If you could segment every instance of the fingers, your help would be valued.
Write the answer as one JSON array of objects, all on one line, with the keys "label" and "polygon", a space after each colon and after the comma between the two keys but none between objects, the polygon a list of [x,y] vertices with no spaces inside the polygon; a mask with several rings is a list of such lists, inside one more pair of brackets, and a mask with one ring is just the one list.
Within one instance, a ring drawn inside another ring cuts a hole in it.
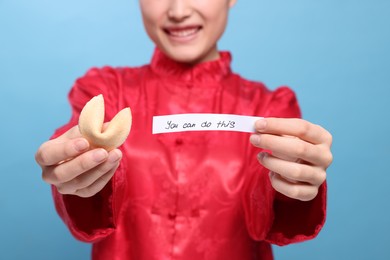
[{"label": "fingers", "polygon": [[94,195],[103,189],[113,176],[118,166],[117,166],[111,170],[98,179],[93,183],[91,185],[81,189],[77,190],[74,194],[75,195],[86,198]]},{"label": "fingers", "polygon": [[84,152],[89,149],[89,144],[86,139],[82,138],[78,130],[77,126],[75,126],[62,135],[55,139],[47,141],[40,146],[35,155],[35,159],[40,166],[42,167],[54,165],[59,163],[70,159]]},{"label": "fingers", "polygon": [[331,163],[333,159],[331,151],[332,137],[330,133],[320,126],[311,123],[301,119],[271,118],[265,118],[256,121],[255,126],[257,134],[253,134],[250,138],[250,142],[255,146],[271,152],[272,154],[259,153],[258,160],[263,166],[271,171],[270,177],[271,183],[275,190],[291,198],[307,201],[316,197],[319,187],[326,180],[326,169]]},{"label": "fingers", "polygon": [[255,134],[250,137],[251,143],[257,147],[272,151],[273,154],[279,158],[291,161],[295,161],[299,159],[312,164],[324,167],[328,167],[332,160],[332,156],[329,147],[325,145],[314,145],[310,143],[304,141],[298,138],[294,138],[283,136],[267,134]]},{"label": "fingers", "polygon": [[50,167],[46,167],[43,172],[43,179],[47,182],[51,184],[56,185],[67,182],[77,177],[82,173],[84,173],[92,169],[98,165],[102,163],[107,159],[108,155],[107,151],[101,148],[99,148],[84,153],[78,156],[73,159],[57,165]]},{"label": "fingers", "polygon": [[276,173],[272,172],[270,174],[270,178],[271,184],[275,190],[283,194],[288,197],[299,200],[304,201],[309,201],[313,199],[317,196],[318,192],[318,187],[304,183],[293,183],[284,178],[280,175]]},{"label": "fingers", "polygon": [[35,155],[36,162],[42,167],[42,177],[44,181],[57,187],[58,191],[63,194],[73,194],[82,197],[89,197],[94,195],[102,189],[109,182],[119,165],[122,154],[120,150],[116,149],[109,152],[101,148],[89,150],[91,148],[87,140],[81,137],[80,133],[77,126],[75,126],[62,135],[55,139],[48,141],[41,145]]},{"label": "fingers", "polygon": [[265,167],[271,171],[279,174],[287,180],[295,183],[302,182],[313,185],[318,187],[325,181],[326,177],[326,171],[319,167],[312,167],[314,166],[284,160],[273,156],[266,153],[260,153],[258,157],[259,162]]},{"label": "fingers", "polygon": [[78,155],[85,151],[89,149],[89,144],[87,140],[83,138],[78,138],[73,140],[67,141],[55,140],[51,140],[41,145],[37,152],[35,156],[37,163],[41,166],[49,166],[57,164],[63,161],[65,161]]},{"label": "fingers", "polygon": [[313,144],[326,144],[330,146],[332,142],[332,137],[330,133],[319,125],[316,125],[302,119],[292,118],[263,118],[256,121],[255,126],[256,131],[260,133],[264,133],[276,135],[288,135],[293,136]]},{"label": "fingers", "polygon": [[[92,168],[81,173],[77,174],[72,173],[72,176],[77,175],[68,181],[63,182],[56,184],[57,190],[62,194],[70,194],[77,195],[81,197],[89,197],[94,195],[104,187],[112,177],[119,165],[122,154],[119,149],[118,151],[117,149],[110,152],[106,160],[102,163]],[[59,180],[64,176],[60,175],[55,179]],[[67,175],[63,180],[70,179]],[[53,173],[56,175],[57,171]]]},{"label": "fingers", "polygon": [[63,134],[56,139],[72,139],[80,137],[82,137],[81,133],[80,133],[78,125],[75,125]]}]

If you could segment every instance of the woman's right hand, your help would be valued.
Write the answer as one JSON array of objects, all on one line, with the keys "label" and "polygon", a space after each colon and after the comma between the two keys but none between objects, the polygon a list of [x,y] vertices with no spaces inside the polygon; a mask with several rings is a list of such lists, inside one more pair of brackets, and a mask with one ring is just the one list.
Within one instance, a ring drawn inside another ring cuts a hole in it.
[{"label": "woman's right hand", "polygon": [[42,177],[44,181],[55,186],[60,194],[71,194],[86,198],[94,195],[104,188],[114,174],[120,163],[122,156],[120,149],[115,149],[109,152],[101,148],[90,150],[88,141],[82,137],[77,126],[75,126],[62,135],[55,139],[50,140],[42,144],[36,152],[35,159],[42,169]]}]

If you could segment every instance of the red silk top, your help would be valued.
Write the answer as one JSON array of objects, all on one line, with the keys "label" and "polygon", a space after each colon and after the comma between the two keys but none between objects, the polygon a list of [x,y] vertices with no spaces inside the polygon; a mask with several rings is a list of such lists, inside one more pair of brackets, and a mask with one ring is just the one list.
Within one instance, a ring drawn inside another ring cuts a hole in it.
[{"label": "red silk top", "polygon": [[281,245],[307,240],[316,236],[324,224],[326,208],[326,183],[321,187],[319,194],[313,201],[305,202],[289,199],[275,192],[270,183],[267,170],[260,165],[255,156],[261,151],[249,143],[249,133],[219,131],[174,133],[152,135],[152,116],[186,113],[219,113],[271,117],[301,117],[295,94],[285,86],[272,92],[260,83],[248,81],[230,71],[231,55],[223,51],[219,60],[203,63],[192,67],[174,62],[156,50],[150,65],[134,68],[94,68],[76,82],[69,95],[72,111],[72,117],[69,123],[56,131],[55,137],[77,124],[81,110],[87,101],[101,93],[105,96],[106,120],[110,120],[122,107],[131,106],[133,118],[133,126],[128,139],[122,147],[123,159],[113,178],[103,190],[91,198],[82,198],[71,195],[61,195],[53,187],[53,194],[57,211],[75,237],[82,241],[93,243],[92,259],[148,260],[159,259],[207,259],[211,260],[228,259],[272,259],[271,243]]}]

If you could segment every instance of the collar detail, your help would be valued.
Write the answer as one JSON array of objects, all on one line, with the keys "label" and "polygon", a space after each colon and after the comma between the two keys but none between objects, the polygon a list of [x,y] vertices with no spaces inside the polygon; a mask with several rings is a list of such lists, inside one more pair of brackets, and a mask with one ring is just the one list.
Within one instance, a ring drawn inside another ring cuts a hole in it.
[{"label": "collar detail", "polygon": [[151,67],[152,71],[159,75],[166,77],[175,78],[182,81],[202,81],[200,82],[209,81],[219,81],[230,74],[231,74],[231,68],[230,66],[232,58],[230,52],[225,51],[219,52],[220,56],[218,60],[209,61],[194,65],[190,65],[183,63],[178,62],[173,60],[166,56],[163,52],[156,48],[153,55],[151,63]]}]

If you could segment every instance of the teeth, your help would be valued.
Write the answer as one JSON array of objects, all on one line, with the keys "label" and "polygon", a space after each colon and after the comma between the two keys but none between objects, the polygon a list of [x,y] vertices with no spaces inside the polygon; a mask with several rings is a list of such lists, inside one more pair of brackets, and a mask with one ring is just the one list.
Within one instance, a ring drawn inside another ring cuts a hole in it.
[{"label": "teeth", "polygon": [[198,30],[198,28],[193,28],[195,29],[190,29],[176,30],[172,30],[168,32],[173,36],[180,37],[186,37],[196,33]]}]

